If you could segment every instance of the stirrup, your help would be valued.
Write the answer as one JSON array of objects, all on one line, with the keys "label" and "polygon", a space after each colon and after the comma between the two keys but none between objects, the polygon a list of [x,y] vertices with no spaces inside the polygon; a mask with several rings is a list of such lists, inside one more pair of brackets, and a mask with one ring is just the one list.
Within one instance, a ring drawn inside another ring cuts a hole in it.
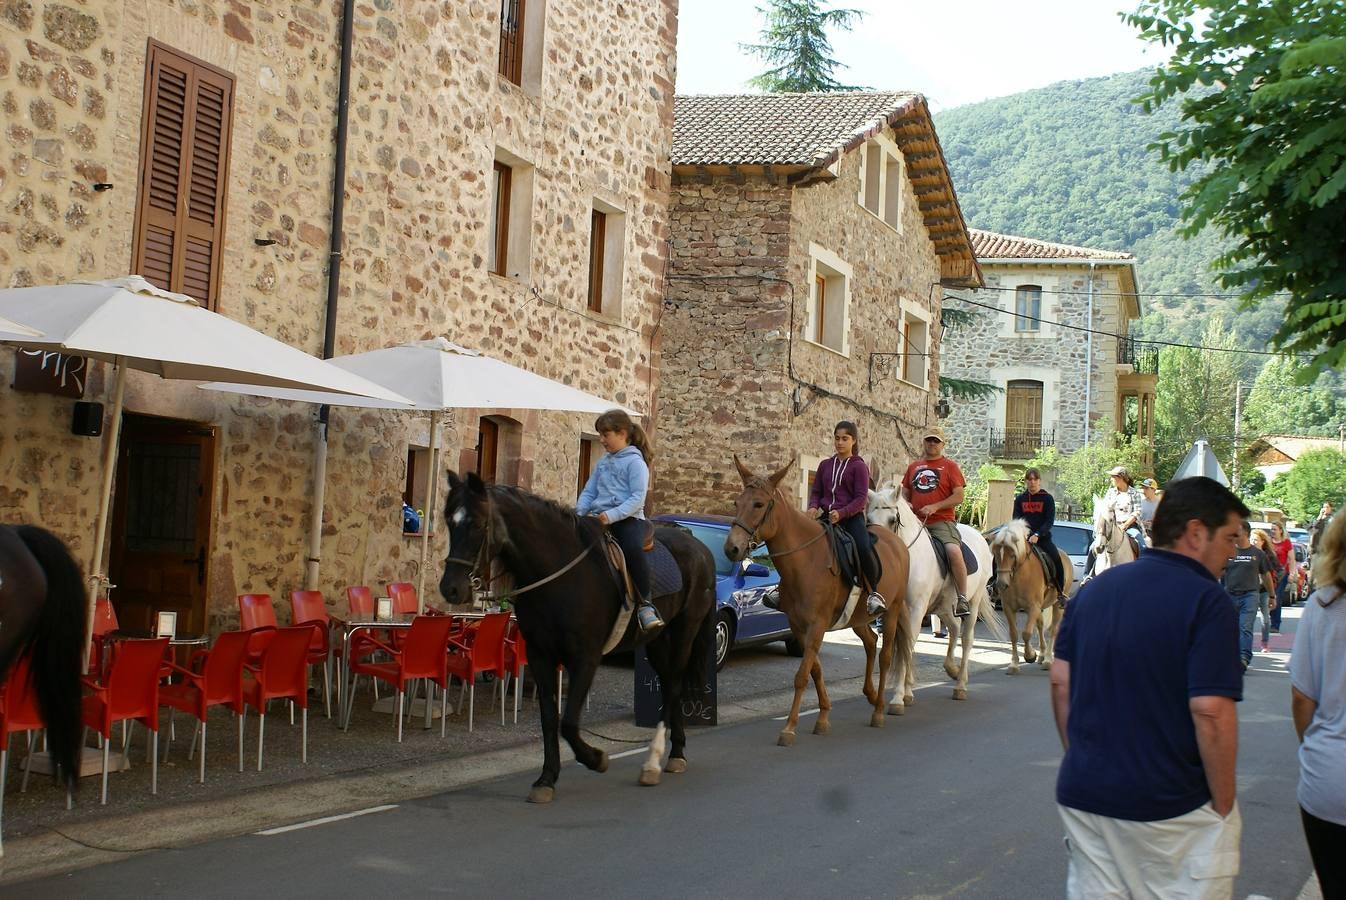
[{"label": "stirrup", "polygon": [[762,605],[770,609],[780,611],[780,594],[778,585],[773,585],[764,590],[760,598]]},{"label": "stirrup", "polygon": [[882,595],[875,591],[869,594],[867,598],[867,614],[871,616],[881,615],[887,612],[887,608],[886,603]]},{"label": "stirrup", "polygon": [[959,618],[965,618],[969,616],[971,611],[970,606],[966,597],[958,594],[957,600],[955,604],[954,615]]},{"label": "stirrup", "polygon": [[648,602],[643,602],[637,606],[636,613],[637,622],[642,634],[648,637],[657,633],[666,626],[656,608]]}]

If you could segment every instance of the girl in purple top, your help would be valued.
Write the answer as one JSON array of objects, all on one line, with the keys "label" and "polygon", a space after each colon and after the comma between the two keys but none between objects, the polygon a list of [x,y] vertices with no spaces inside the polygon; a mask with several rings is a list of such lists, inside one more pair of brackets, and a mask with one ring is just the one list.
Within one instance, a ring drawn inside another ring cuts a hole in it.
[{"label": "girl in purple top", "polygon": [[809,498],[808,515],[818,518],[826,517],[832,524],[845,529],[852,537],[857,548],[863,574],[871,589],[867,602],[868,614],[881,615],[887,609],[884,599],[875,589],[879,575],[879,567],[866,526],[864,514],[870,486],[870,473],[865,462],[858,454],[858,429],[853,422],[842,420],[834,428],[835,455],[819,464]]}]

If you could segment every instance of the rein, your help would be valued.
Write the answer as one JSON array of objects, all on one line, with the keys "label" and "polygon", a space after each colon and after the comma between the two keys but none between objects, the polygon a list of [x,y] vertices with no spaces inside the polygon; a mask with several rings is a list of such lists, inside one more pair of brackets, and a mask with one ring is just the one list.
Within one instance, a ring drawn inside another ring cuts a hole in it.
[{"label": "rein", "polygon": [[[776,499],[776,495],[774,491],[762,517],[756,526],[751,528],[739,518],[735,517],[731,524],[731,532],[734,527],[740,528],[748,534],[748,542],[750,548],[762,543],[757,537],[757,533],[763,526],[772,513]],[[768,555],[774,560],[779,557],[783,557],[803,550],[827,535],[824,527],[817,535],[802,544],[787,551],[774,552],[768,547]]]}]

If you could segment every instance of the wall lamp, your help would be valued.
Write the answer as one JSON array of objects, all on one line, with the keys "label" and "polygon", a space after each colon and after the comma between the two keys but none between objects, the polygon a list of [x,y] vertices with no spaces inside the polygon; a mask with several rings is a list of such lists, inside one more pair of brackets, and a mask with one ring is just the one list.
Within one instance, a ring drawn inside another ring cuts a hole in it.
[{"label": "wall lamp", "polygon": [[937,418],[944,419],[948,417],[951,413],[951,406],[949,402],[946,398],[940,398],[935,405],[934,410]]},{"label": "wall lamp", "polygon": [[115,186],[111,183],[103,182],[92,183],[92,189],[97,192],[102,192],[110,190]]}]

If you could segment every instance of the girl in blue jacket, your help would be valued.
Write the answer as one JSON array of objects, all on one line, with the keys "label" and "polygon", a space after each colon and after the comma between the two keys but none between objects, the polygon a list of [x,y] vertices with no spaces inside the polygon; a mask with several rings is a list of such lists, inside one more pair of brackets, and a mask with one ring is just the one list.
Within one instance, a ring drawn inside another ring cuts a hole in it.
[{"label": "girl in blue jacket", "polygon": [[595,422],[595,429],[606,453],[597,463],[576,504],[577,514],[594,516],[611,531],[623,550],[632,585],[638,595],[636,617],[643,634],[649,637],[665,626],[650,598],[650,576],[644,548],[647,525],[644,513],[644,505],[649,482],[649,463],[652,458],[652,449],[646,433],[623,410],[615,409],[601,414]]}]

